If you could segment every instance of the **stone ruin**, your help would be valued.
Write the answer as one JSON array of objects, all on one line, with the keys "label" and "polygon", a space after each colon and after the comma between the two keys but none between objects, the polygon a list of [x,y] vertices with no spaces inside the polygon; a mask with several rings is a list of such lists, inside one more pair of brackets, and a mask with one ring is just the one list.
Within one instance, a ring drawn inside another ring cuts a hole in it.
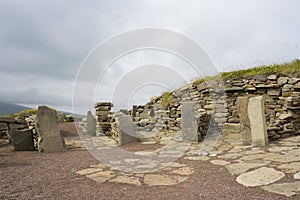
[{"label": "stone ruin", "polygon": [[123,110],[117,113],[110,114],[111,103],[105,102],[95,103],[97,131],[113,138],[120,144],[122,144],[121,138],[123,134],[118,125],[118,116],[125,113],[131,116],[134,125],[134,129],[138,132],[157,132],[160,134],[165,134],[180,131],[182,123],[182,102],[188,101],[194,103],[194,112],[197,123],[197,141],[202,141],[208,130],[215,132],[243,134],[241,136],[245,145],[262,146],[266,145],[268,141],[300,134],[300,78],[291,77],[278,74],[273,74],[269,75],[258,75],[251,77],[245,77],[237,79],[226,80],[224,92],[227,95],[219,96],[221,83],[214,80],[198,83],[193,83],[178,89],[170,93],[170,100],[167,107],[162,106],[163,97],[158,97],[145,105],[141,106],[134,105],[131,110]]},{"label": "stone ruin", "polygon": [[37,115],[26,113],[22,114],[15,118],[15,117],[6,116],[0,117],[0,124],[1,138],[5,138],[9,140],[12,144],[14,151],[32,151],[37,150],[40,152],[53,152],[64,151],[65,149],[64,141],[60,134],[60,131],[58,125],[58,121],[57,114],[51,109],[45,106],[39,106]]}]

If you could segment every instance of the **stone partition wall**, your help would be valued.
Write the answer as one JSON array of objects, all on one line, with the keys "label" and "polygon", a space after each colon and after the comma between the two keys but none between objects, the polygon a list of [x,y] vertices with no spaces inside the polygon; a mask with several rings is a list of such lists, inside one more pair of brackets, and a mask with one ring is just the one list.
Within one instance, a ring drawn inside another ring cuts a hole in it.
[{"label": "stone partition wall", "polygon": [[[192,101],[196,104],[195,115],[202,118],[199,125],[200,129],[203,124],[209,123],[211,119],[208,117],[203,121],[203,116],[211,115],[214,116],[213,121],[218,124],[226,123],[235,124],[240,124],[240,118],[238,108],[238,97],[247,97],[264,96],[266,126],[269,140],[275,140],[279,138],[300,134],[300,78],[292,74],[289,76],[278,74],[270,74],[268,75],[258,75],[251,77],[244,77],[236,79],[225,80],[222,85],[220,82],[212,80],[205,82],[197,83],[193,83],[171,92],[171,98],[167,109],[161,106],[163,99],[159,97],[146,104],[143,112],[141,107],[136,107],[129,113],[138,113],[134,120],[136,124],[141,130],[147,128],[155,128],[158,123],[158,119],[163,119],[163,128],[169,131],[176,131],[180,130],[181,114],[181,101]],[[150,106],[154,109],[154,116],[145,124],[145,119],[148,119]],[[226,96],[220,94],[220,89],[223,85]],[[147,118],[142,117],[147,115]]]},{"label": "stone partition wall", "polygon": [[96,135],[105,135],[110,136],[111,134],[111,125],[109,116],[111,113],[110,111],[113,106],[114,105],[110,102],[98,102],[94,104],[94,106],[96,113]]}]

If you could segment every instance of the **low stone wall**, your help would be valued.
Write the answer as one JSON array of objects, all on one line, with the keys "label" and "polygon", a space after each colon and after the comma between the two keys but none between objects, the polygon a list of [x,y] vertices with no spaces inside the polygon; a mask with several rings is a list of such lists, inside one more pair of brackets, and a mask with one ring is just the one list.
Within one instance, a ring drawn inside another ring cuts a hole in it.
[{"label": "low stone wall", "polygon": [[23,114],[16,118],[7,116],[8,117],[0,117],[0,124],[1,138],[5,138],[9,140],[13,145],[13,150],[17,151],[19,150],[23,151],[24,150],[30,150],[28,151],[34,150],[34,127],[31,127],[27,122],[30,116],[29,114]]},{"label": "low stone wall", "polygon": [[[64,149],[64,144],[63,140],[60,135],[58,124],[58,117],[56,113],[52,109],[45,106],[40,106],[38,112],[39,113],[46,112],[44,115],[46,119],[41,124],[41,120],[39,122],[36,114],[24,113],[16,117],[6,116],[0,117],[0,128],[1,138],[8,139],[11,144],[12,142],[13,150],[18,151],[28,151],[39,150],[40,152],[44,152],[60,151]],[[60,143],[60,150],[57,146],[56,143]],[[50,145],[49,149],[43,147],[48,145]]]},{"label": "low stone wall", "polygon": [[[264,96],[265,110],[265,114],[267,126],[267,131],[269,140],[275,140],[279,138],[300,134],[300,121],[299,117],[300,111],[300,78],[293,75],[289,76],[285,76],[280,74],[271,74],[267,75],[259,75],[251,77],[245,77],[238,79],[225,80],[222,85],[220,81],[210,81],[199,83],[193,83],[172,92],[168,107],[165,109],[161,106],[163,101],[163,96],[155,99],[138,110],[138,118],[135,118],[136,125],[142,130],[149,128],[143,125],[146,118],[140,116],[149,116],[149,109],[154,108],[154,124],[149,121],[150,127],[155,127],[159,118],[163,117],[164,130],[175,131],[180,130],[181,114],[181,101],[192,101],[196,104],[195,114],[200,120],[199,128],[203,127],[202,123],[206,124],[208,119],[204,120],[200,118],[206,115],[210,115],[214,116],[213,120],[217,123],[227,123],[240,124],[240,119],[237,104],[238,97],[244,96],[247,97]],[[224,91],[226,95],[219,93],[224,85]],[[144,111],[140,110],[144,107]],[[129,112],[132,113],[134,109]]]}]

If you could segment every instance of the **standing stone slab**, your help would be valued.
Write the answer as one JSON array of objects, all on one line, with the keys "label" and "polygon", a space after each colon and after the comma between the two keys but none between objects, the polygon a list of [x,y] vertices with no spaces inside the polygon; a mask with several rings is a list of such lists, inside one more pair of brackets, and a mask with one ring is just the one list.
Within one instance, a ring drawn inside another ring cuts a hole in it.
[{"label": "standing stone slab", "polygon": [[244,146],[245,145],[251,145],[252,142],[251,135],[250,121],[248,115],[248,106],[249,98],[247,97],[238,97],[237,104],[238,111],[240,120],[241,130],[242,138]]},{"label": "standing stone slab", "polygon": [[91,111],[88,111],[87,116],[87,134],[93,136],[97,135],[96,134],[96,120]]},{"label": "standing stone slab", "polygon": [[137,136],[137,134],[135,128],[133,124],[132,118],[128,115],[123,115],[125,116],[120,116],[117,121],[117,124],[119,128],[120,134],[119,143],[118,141],[119,146],[121,146],[127,144],[133,143],[138,141],[139,140],[135,137],[133,136]]},{"label": "standing stone slab", "polygon": [[265,114],[264,101],[264,97],[262,96],[257,96],[259,97],[254,97],[249,99],[248,108],[248,114],[250,122],[251,131],[252,143],[253,146],[265,146],[268,142]]},{"label": "standing stone slab", "polygon": [[198,130],[198,126],[195,118],[194,109],[194,103],[192,102],[182,102],[182,110],[181,121],[182,135],[184,140],[191,141],[197,141],[198,143],[198,138],[197,134]]},{"label": "standing stone slab", "polygon": [[34,151],[33,135],[31,131],[32,130],[26,129],[24,130],[14,130],[10,132],[13,148],[14,151]]},{"label": "standing stone slab", "polygon": [[137,111],[137,106],[135,105],[133,105],[132,110],[132,118],[136,117]]},{"label": "standing stone slab", "polygon": [[38,113],[36,119],[36,128],[38,136],[38,151],[41,152],[57,152],[64,151],[65,149],[65,144],[60,132],[58,125],[57,116],[52,109],[49,108],[45,106],[39,106],[38,109]]}]

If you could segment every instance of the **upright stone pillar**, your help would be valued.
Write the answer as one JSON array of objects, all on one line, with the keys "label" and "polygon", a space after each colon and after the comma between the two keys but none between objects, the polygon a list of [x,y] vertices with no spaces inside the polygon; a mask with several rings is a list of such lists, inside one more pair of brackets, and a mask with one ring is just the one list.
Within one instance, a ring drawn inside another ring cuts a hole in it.
[{"label": "upright stone pillar", "polygon": [[128,115],[123,115],[125,116],[120,116],[117,120],[117,124],[119,128],[119,139],[118,143],[120,147],[121,146],[127,144],[134,143],[138,141],[137,136],[136,138],[137,134],[135,128],[133,124],[132,118]]},{"label": "upright stone pillar", "polygon": [[197,120],[196,122],[194,111],[194,103],[192,102],[182,102],[182,108],[181,123],[182,133],[183,139],[189,141],[193,141],[198,142],[198,134],[197,136],[198,129]]},{"label": "upright stone pillar", "polygon": [[252,143],[251,133],[250,122],[248,115],[248,107],[249,97],[238,97],[237,104],[238,111],[240,120],[241,130],[242,140],[244,145],[251,145]]},{"label": "upright stone pillar", "polygon": [[132,110],[132,118],[136,117],[137,110],[137,106],[135,105],[133,105]]},{"label": "upright stone pillar", "polygon": [[268,138],[266,124],[265,114],[264,101],[264,97],[262,96],[257,96],[259,97],[254,97],[249,99],[248,106],[248,113],[250,124],[251,129],[252,145],[255,146],[265,146],[268,142]]},{"label": "upright stone pillar", "polygon": [[93,136],[97,135],[96,134],[96,120],[91,111],[88,111],[87,116],[87,134]]},{"label": "upright stone pillar", "polygon": [[65,149],[65,144],[63,139],[60,133],[60,130],[58,126],[58,122],[56,113],[51,109],[46,106],[39,106],[38,109],[38,113],[36,119],[36,127],[38,138],[38,151],[41,152],[57,152],[64,151]]}]

